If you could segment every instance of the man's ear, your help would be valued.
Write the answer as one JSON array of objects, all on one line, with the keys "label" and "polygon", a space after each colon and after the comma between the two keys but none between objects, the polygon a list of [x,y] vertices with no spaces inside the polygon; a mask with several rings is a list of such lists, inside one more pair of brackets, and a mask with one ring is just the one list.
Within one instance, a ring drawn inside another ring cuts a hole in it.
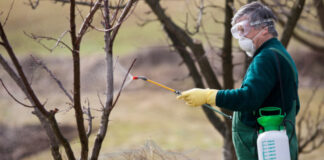
[{"label": "man's ear", "polygon": [[263,37],[264,36],[268,34],[269,33],[268,28],[269,27],[265,27],[262,32]]}]

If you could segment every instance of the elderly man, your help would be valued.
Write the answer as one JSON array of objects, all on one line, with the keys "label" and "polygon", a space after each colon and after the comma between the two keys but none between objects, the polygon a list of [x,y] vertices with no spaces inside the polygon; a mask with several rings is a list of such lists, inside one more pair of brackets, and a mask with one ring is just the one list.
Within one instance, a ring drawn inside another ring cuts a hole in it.
[{"label": "elderly man", "polygon": [[292,160],[296,160],[298,155],[298,148],[295,130],[295,118],[299,110],[299,100],[297,91],[298,87],[298,79],[297,70],[295,64],[283,45],[276,38],[278,34],[275,28],[275,23],[276,18],[272,11],[266,6],[259,2],[254,2],[244,6],[238,10],[232,20],[232,36],[238,40],[240,48],[245,51],[247,55],[253,58],[244,78],[242,84],[241,88],[228,90],[200,89],[196,88],[184,92],[176,98],[185,100],[188,105],[193,106],[200,106],[204,104],[208,104],[213,105],[234,111],[232,126],[232,138],[238,159],[247,160],[251,160],[258,159],[256,141],[259,127],[256,120],[258,117],[258,109],[271,106],[279,107],[283,110],[285,117],[285,125],[289,139],[290,156]]}]

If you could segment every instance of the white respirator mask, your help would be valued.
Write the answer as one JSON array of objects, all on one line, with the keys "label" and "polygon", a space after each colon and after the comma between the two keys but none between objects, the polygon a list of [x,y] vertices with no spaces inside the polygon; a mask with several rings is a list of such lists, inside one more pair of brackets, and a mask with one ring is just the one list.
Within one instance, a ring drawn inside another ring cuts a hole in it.
[{"label": "white respirator mask", "polygon": [[[249,57],[253,57],[254,54],[256,50],[253,40],[257,37],[258,37],[262,30],[259,31],[258,34],[253,37],[253,39],[250,39],[245,37],[250,31],[252,27],[250,26],[262,23],[260,22],[256,22],[249,24],[249,22],[248,20],[244,20],[236,24],[231,28],[231,32],[234,38],[238,39],[239,45],[242,50],[244,50]],[[269,21],[270,20],[266,20],[265,22]]]}]

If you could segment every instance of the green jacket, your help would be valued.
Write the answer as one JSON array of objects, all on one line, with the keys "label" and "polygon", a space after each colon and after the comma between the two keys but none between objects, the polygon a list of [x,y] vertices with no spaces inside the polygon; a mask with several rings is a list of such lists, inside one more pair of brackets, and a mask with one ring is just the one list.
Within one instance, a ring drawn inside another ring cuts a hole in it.
[{"label": "green jacket", "polygon": [[[243,80],[241,88],[237,89],[223,90],[219,90],[216,97],[216,105],[220,107],[234,111],[233,122],[233,141],[239,159],[254,159],[251,157],[257,158],[256,151],[257,125],[255,113],[259,108],[273,106],[280,107],[284,106],[284,110],[287,115],[289,114],[289,120],[295,123],[295,117],[299,110],[298,85],[298,79],[297,70],[294,62],[285,48],[276,38],[272,38],[264,43],[256,52]],[[287,132],[289,137],[293,137],[294,141],[290,148],[297,148],[296,147],[297,141],[294,130],[294,124],[287,127]],[[240,154],[246,151],[238,146],[240,144],[235,144],[238,140],[242,142],[248,150],[250,150],[251,154],[249,158],[240,158]],[[283,91],[284,105],[281,96],[281,95],[278,71],[280,65],[280,69]],[[292,156],[292,159],[297,159],[297,156]],[[290,152],[298,152],[294,149]],[[273,54],[277,53],[277,57]],[[297,153],[290,153],[295,155]],[[279,61],[279,67],[278,64],[278,59]]]}]

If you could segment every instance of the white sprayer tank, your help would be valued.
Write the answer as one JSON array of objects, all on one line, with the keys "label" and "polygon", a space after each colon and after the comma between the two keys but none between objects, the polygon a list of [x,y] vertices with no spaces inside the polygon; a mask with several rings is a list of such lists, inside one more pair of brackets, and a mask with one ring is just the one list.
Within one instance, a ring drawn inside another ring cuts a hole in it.
[{"label": "white sprayer tank", "polygon": [[290,160],[289,142],[288,137],[286,133],[286,130],[274,130],[270,131],[267,131],[260,134],[259,135],[257,139],[258,156],[259,160]]}]

